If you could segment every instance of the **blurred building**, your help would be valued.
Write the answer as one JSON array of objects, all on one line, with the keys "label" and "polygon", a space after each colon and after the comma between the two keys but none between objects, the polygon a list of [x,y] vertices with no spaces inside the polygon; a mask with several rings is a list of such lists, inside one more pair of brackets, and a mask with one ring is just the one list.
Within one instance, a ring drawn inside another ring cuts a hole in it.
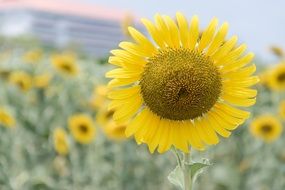
[{"label": "blurred building", "polygon": [[126,14],[127,13],[121,11],[89,4],[78,3],[78,1],[50,0],[0,0],[0,35],[11,37],[20,36],[31,36],[37,38],[46,45],[58,47],[64,47],[71,44],[77,46],[86,52],[96,56],[105,56],[112,48],[116,47],[119,41],[123,40],[125,36],[122,31],[122,23]]}]

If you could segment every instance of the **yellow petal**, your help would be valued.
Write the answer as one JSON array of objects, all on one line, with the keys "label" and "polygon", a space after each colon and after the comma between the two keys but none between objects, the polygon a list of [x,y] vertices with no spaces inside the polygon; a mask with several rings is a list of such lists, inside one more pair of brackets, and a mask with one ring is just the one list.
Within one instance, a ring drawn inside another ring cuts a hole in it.
[{"label": "yellow petal", "polygon": [[154,46],[144,35],[134,28],[132,27],[128,27],[128,30],[130,34],[137,43],[142,45],[146,48],[150,50],[152,52],[156,52],[156,48]]},{"label": "yellow petal", "polygon": [[159,124],[157,128],[157,132],[150,143],[147,145],[149,145],[149,149],[152,154],[158,145],[160,141],[161,135],[162,131],[163,132],[165,124],[165,120],[163,119],[162,118],[159,122]]},{"label": "yellow petal", "polygon": [[251,90],[245,91],[237,91],[239,90],[233,91],[225,91],[224,94],[234,97],[242,99],[249,98],[255,98],[257,94],[257,91],[255,90],[249,89]]},{"label": "yellow petal", "polygon": [[169,147],[168,148],[169,143],[169,139],[170,127],[169,122],[164,122],[164,127],[163,125],[164,129],[162,131],[159,142],[158,151],[160,153],[162,153],[166,151]]},{"label": "yellow petal", "polygon": [[153,139],[153,138],[157,132],[157,129],[159,125],[160,119],[159,117],[154,114],[148,109],[146,108],[148,112],[148,116],[151,120],[151,123],[149,125],[148,131],[145,135],[144,141],[147,143],[150,143]]},{"label": "yellow petal", "polygon": [[151,21],[150,21],[146,19],[141,19],[142,23],[144,24],[152,38],[156,43],[158,46],[162,48],[165,47],[165,44],[163,39],[158,30]]},{"label": "yellow petal", "polygon": [[113,99],[125,99],[130,97],[134,95],[134,94],[138,94],[140,91],[140,86],[136,85],[137,86],[133,86],[129,88],[122,89],[116,90],[114,90],[110,92],[109,91],[108,98]]},{"label": "yellow petal", "polygon": [[198,15],[197,17],[196,15],[192,17],[190,24],[189,41],[188,46],[190,50],[192,50],[196,47],[197,41],[199,37],[199,22]]},{"label": "yellow petal", "polygon": [[233,79],[229,80],[231,79],[224,80],[222,81],[223,85],[225,88],[232,87],[249,87],[254,85],[259,82],[259,80],[258,76],[251,76],[253,77],[249,77],[237,79]]},{"label": "yellow petal", "polygon": [[147,132],[151,129],[152,126],[150,125],[152,122],[152,116],[150,112],[148,110],[146,114],[147,115],[145,120],[144,121],[141,125],[141,126],[134,135],[137,142],[144,142],[145,144],[146,140],[146,136]]},{"label": "yellow petal", "polygon": [[121,59],[115,56],[110,56],[108,61],[109,63],[117,66],[121,66],[122,68],[123,64],[123,63]]},{"label": "yellow petal", "polygon": [[224,23],[221,27],[220,29],[214,38],[213,42],[211,44],[208,49],[206,54],[208,55],[212,55],[221,45],[224,41],[228,31],[229,26],[228,23]]},{"label": "yellow petal", "polygon": [[219,139],[214,129],[210,127],[206,121],[206,119],[204,119],[204,121],[202,125],[202,130],[203,130],[205,134],[207,134],[210,141],[210,145],[214,145],[219,143]]},{"label": "yellow petal", "polygon": [[254,55],[253,53],[248,53],[247,55],[237,60],[231,64],[227,65],[226,65],[222,68],[223,74],[224,72],[228,72],[234,70],[235,70],[244,66],[250,63],[251,63],[252,59],[253,61]]},{"label": "yellow petal", "polygon": [[244,44],[240,45],[240,46],[236,48],[231,51],[226,55],[218,61],[214,64],[218,66],[221,65],[228,65],[235,61],[238,58],[244,53],[247,47],[245,44]]},{"label": "yellow petal", "polygon": [[256,70],[256,67],[253,63],[253,65],[240,69],[240,70],[228,72],[222,75],[223,78],[241,78],[248,77],[253,74]]},{"label": "yellow petal", "polygon": [[126,137],[130,137],[132,135],[137,132],[137,131],[140,127],[144,121],[147,115],[146,113],[146,109],[143,110],[132,120],[131,121],[127,126],[126,131],[125,130]]},{"label": "yellow petal", "polygon": [[172,42],[172,46],[176,48],[180,47],[180,42],[178,29],[176,24],[169,16],[165,16],[163,17],[168,25],[169,30],[170,34],[170,37]]},{"label": "yellow petal", "polygon": [[228,40],[225,44],[221,46],[219,50],[217,51],[211,56],[214,61],[214,62],[218,62],[222,59],[230,52],[237,42],[238,39],[237,36],[233,36],[230,40]]},{"label": "yellow petal", "polygon": [[196,128],[192,123],[191,121],[185,121],[183,125],[183,129],[185,134],[187,134],[189,143],[195,148],[199,150],[203,150],[204,148],[204,144],[202,142],[198,132],[196,129]]},{"label": "yellow petal", "polygon": [[227,87],[226,89],[225,87],[223,91],[228,93],[227,94],[233,95],[237,94],[237,97],[242,97],[251,98],[256,97],[257,93],[257,90],[246,88],[240,88],[230,87]]},{"label": "yellow petal", "polygon": [[216,28],[218,24],[218,20],[217,18],[213,18],[210,23],[209,25],[203,33],[200,41],[198,47],[198,51],[203,51],[210,43],[211,42],[216,31]]},{"label": "yellow petal", "polygon": [[139,99],[141,99],[141,98],[140,94],[136,93],[137,94],[133,94],[132,96],[130,96],[126,99],[118,99],[112,100],[110,104],[108,106],[108,110],[114,110],[123,106],[124,106],[125,102],[128,101],[135,101]]},{"label": "yellow petal", "polygon": [[138,81],[140,79],[139,75],[138,77],[129,78],[113,79],[109,82],[107,86],[110,88],[112,88],[122,86],[129,85],[133,83]]},{"label": "yellow petal", "polygon": [[129,52],[138,56],[145,57],[151,57],[152,55],[156,53],[157,52],[152,50],[154,49],[149,49],[149,48],[142,46],[144,45],[140,45],[130,42],[122,42],[119,44],[119,48],[120,47],[125,50]]},{"label": "yellow petal", "polygon": [[171,39],[169,30],[167,25],[161,16],[162,15],[156,14],[155,17],[155,22],[158,30],[160,34],[163,38],[165,45],[166,43],[169,47],[173,47],[173,45]]},{"label": "yellow petal", "polygon": [[110,71],[105,74],[105,77],[110,78],[126,78],[124,79],[133,78],[137,78],[141,75],[142,71],[142,70],[133,71],[124,69],[122,68],[116,68],[118,69],[114,69]]},{"label": "yellow petal", "polygon": [[220,116],[220,115],[215,112],[217,111],[213,111],[211,114],[215,120],[220,125],[224,128],[228,130],[233,130],[237,128],[238,126],[238,124],[230,122],[229,122],[224,118]]},{"label": "yellow petal", "polygon": [[216,109],[215,112],[216,116],[218,117],[225,122],[229,123],[230,125],[225,129],[233,130],[240,125],[245,121],[245,118],[238,118],[234,116],[232,116],[224,111],[225,110],[220,110]]},{"label": "yellow petal", "polygon": [[188,33],[189,35],[189,29],[187,20],[182,13],[178,12],[176,13],[176,17],[179,29],[180,40],[182,44],[182,47],[188,48],[189,47],[188,43],[189,39]]},{"label": "yellow petal", "polygon": [[183,131],[183,127],[181,123],[182,122],[174,122],[173,126],[172,127],[176,130],[173,130],[173,140],[174,146],[181,150],[182,151],[186,153],[190,152],[189,151],[188,143],[187,142],[187,138]]},{"label": "yellow petal", "polygon": [[231,134],[232,133],[228,131],[219,123],[218,123],[216,119],[210,111],[207,115],[209,124],[217,133],[223,137],[228,138]]},{"label": "yellow petal", "polygon": [[140,94],[134,96],[133,97],[128,99],[124,101],[124,104],[120,107],[116,107],[115,112],[113,116],[114,119],[117,123],[122,124],[127,122],[139,109],[142,105],[143,101],[140,95]]},{"label": "yellow petal", "polygon": [[122,62],[123,62],[124,66],[129,66],[127,65],[125,64],[135,65],[139,65],[144,66],[146,63],[145,58],[143,57],[138,56],[129,52],[125,50],[119,49],[115,49],[117,50],[112,50],[111,53],[112,54],[120,58],[121,58]]},{"label": "yellow petal", "polygon": [[114,56],[110,56],[109,61],[109,63],[114,65],[122,67],[128,70],[142,70],[144,66],[146,63],[146,61],[142,60],[140,60],[140,63],[135,61],[128,58],[129,59],[126,59],[122,57]]},{"label": "yellow petal", "polygon": [[243,98],[245,99],[235,97],[230,95],[224,94],[223,94],[221,98],[229,103],[237,106],[248,107],[254,105],[256,101],[256,98],[251,98],[247,99]]},{"label": "yellow petal", "polygon": [[203,141],[207,144],[211,145],[213,144],[217,144],[218,142],[218,138],[215,132],[210,128],[206,128],[206,122],[205,124],[204,120],[198,120],[198,119],[194,121],[194,125],[196,128],[202,140]]},{"label": "yellow petal", "polygon": [[214,107],[215,109],[224,110],[228,113],[239,118],[247,119],[249,117],[250,113],[251,112],[249,112],[242,110],[239,109],[223,103],[216,103],[216,105]]}]

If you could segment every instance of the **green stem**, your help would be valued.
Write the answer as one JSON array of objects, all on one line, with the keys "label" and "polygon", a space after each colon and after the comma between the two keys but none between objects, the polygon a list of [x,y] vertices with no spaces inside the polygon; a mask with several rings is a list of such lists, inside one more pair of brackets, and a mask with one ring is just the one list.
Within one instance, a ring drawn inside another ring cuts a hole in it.
[{"label": "green stem", "polygon": [[173,148],[172,151],[175,156],[179,167],[182,169],[182,161],[180,157],[179,153],[176,148]]},{"label": "green stem", "polygon": [[183,171],[184,181],[184,189],[187,190],[192,190],[192,182],[191,173],[189,165],[190,161],[190,155],[191,157],[190,153],[184,153],[183,169],[182,167]]}]

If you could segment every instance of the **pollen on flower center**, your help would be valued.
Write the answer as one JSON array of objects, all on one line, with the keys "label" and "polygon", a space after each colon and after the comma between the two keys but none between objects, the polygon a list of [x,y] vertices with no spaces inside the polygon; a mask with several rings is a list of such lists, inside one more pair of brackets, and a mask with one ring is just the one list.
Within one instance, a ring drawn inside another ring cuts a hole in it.
[{"label": "pollen on flower center", "polygon": [[220,73],[209,58],[201,53],[183,48],[175,49],[169,48],[159,52],[158,54],[150,58],[147,63],[140,82],[142,95],[145,103],[150,109],[160,117],[172,120],[185,120],[197,118],[210,110],[219,98],[222,86]]}]

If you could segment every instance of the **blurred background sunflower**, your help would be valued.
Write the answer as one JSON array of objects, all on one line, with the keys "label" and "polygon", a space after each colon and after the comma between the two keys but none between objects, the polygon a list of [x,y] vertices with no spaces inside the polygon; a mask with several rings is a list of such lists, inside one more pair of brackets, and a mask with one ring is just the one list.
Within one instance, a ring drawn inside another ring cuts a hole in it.
[{"label": "blurred background sunflower", "polygon": [[282,130],[282,125],[280,121],[275,117],[270,115],[263,115],[256,118],[252,121],[252,122],[250,126],[251,133],[255,136],[267,142],[270,142],[275,140],[278,139],[281,134]]}]

